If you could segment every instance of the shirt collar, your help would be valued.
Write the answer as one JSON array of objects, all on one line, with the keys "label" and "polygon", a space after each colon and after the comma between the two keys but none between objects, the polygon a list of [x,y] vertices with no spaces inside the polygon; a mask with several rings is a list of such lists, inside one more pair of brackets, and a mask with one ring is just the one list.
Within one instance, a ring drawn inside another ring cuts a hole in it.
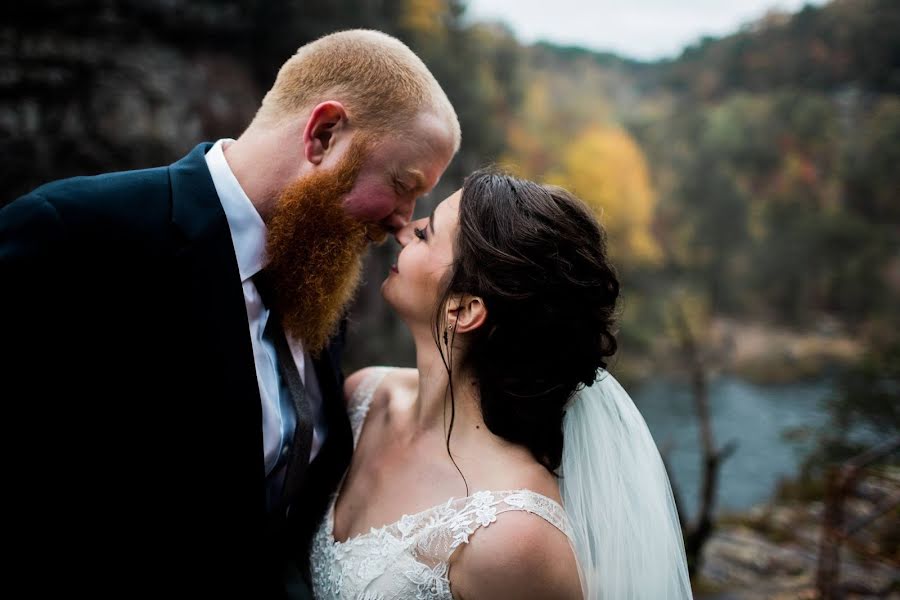
[{"label": "shirt collar", "polygon": [[223,149],[225,145],[235,140],[226,138],[218,140],[206,154],[205,159],[227,220],[233,243],[242,283],[251,278],[262,269],[265,263],[265,251],[267,228],[258,212],[240,185],[227,162]]}]

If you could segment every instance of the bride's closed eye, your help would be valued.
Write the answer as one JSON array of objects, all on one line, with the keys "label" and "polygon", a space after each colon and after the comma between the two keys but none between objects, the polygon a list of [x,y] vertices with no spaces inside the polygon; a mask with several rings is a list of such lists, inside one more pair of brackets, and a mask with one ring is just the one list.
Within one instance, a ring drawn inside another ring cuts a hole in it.
[{"label": "bride's closed eye", "polygon": [[413,230],[416,237],[422,240],[426,240],[426,233],[425,229],[421,229],[417,227],[416,226]]}]

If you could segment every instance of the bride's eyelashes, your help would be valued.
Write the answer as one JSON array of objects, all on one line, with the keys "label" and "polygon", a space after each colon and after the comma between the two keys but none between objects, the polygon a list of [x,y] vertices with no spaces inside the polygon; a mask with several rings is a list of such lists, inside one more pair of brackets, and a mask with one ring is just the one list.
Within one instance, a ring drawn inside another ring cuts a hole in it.
[{"label": "bride's eyelashes", "polygon": [[426,240],[426,233],[425,229],[421,229],[417,227],[414,227],[413,232],[414,230],[414,235],[418,238],[424,241]]}]

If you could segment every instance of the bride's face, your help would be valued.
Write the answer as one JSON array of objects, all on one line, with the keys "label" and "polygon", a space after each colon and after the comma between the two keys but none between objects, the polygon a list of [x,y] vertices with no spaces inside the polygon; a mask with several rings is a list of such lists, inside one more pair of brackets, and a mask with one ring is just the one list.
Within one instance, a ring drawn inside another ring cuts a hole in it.
[{"label": "bride's face", "polygon": [[458,229],[458,215],[461,192],[457,191],[439,204],[430,216],[412,222],[398,233],[397,238],[402,248],[396,262],[382,286],[382,293],[386,299],[409,325],[420,324],[430,324],[434,316],[437,299],[442,290],[443,279],[453,263],[453,248]]}]

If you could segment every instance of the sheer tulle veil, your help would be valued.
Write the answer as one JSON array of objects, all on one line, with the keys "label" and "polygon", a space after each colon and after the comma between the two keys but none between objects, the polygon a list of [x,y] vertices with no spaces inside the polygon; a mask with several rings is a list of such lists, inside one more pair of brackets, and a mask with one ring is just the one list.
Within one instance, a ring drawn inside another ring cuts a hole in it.
[{"label": "sheer tulle veil", "polygon": [[600,369],[594,384],[577,391],[570,400],[563,423],[564,443],[560,474],[560,492],[573,531],[572,544],[578,561],[584,598],[591,600],[678,600],[692,598],[681,529],[668,477],[656,445],[643,418],[628,394],[610,373]]}]

